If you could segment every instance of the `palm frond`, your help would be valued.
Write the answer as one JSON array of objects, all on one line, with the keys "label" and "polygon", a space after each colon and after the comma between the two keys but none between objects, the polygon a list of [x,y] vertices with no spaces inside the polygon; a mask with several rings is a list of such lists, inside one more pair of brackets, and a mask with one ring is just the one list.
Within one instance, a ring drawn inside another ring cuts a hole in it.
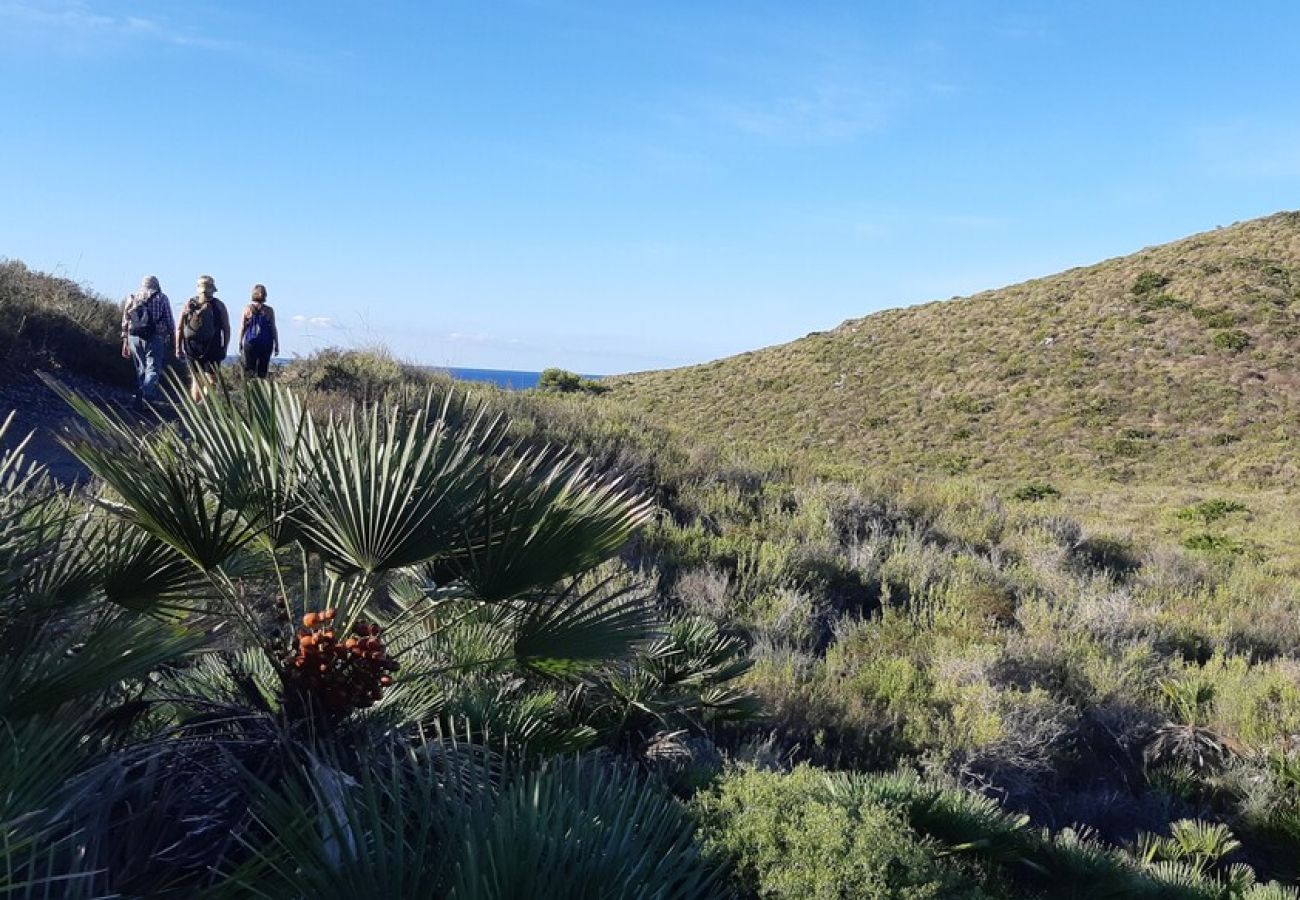
[{"label": "palm frond", "polygon": [[655,619],[645,585],[632,581],[620,582],[621,576],[617,573],[584,590],[578,580],[551,597],[540,597],[522,604],[514,640],[514,655],[519,664],[530,670],[550,676],[571,676],[588,670],[597,665],[626,655],[639,642],[646,638]]},{"label": "palm frond", "polygon": [[181,626],[111,614],[97,619],[90,628],[75,631],[50,627],[40,633],[30,634],[22,658],[0,666],[0,716],[13,719],[53,712],[66,703],[93,701],[125,681],[141,677],[168,662],[203,645],[208,640],[205,634]]},{"label": "palm frond", "polygon": [[730,893],[717,866],[705,861],[694,841],[692,821],[670,795],[646,783],[630,770],[588,759],[566,757],[548,761],[538,769],[510,780],[496,804],[474,806],[462,838],[463,853],[455,860],[448,895],[454,898],[490,898],[529,897],[538,900],[585,900],[589,898],[683,898],[726,897]]},{"label": "palm frond", "polygon": [[267,524],[259,514],[251,518],[241,505],[247,491],[238,482],[213,482],[185,440],[171,427],[161,426],[149,435],[142,434],[121,419],[51,379],[45,380],[83,418],[83,428],[61,439],[65,447],[126,502],[126,507],[113,507],[136,525],[178,551],[204,572],[216,568],[260,534]]},{"label": "palm frond", "polygon": [[332,423],[308,449],[310,474],[304,485],[304,503],[294,512],[293,521],[305,541],[340,572],[372,574],[411,566],[443,555],[459,544],[465,521],[481,503],[483,457],[478,448],[501,428],[501,422],[479,409],[457,428],[449,425],[454,399],[449,393],[438,406],[431,392],[424,406],[405,419],[395,407],[385,415],[376,404]]},{"label": "palm frond", "polygon": [[500,601],[546,587],[593,568],[617,553],[634,531],[650,519],[654,509],[651,500],[624,487],[620,481],[595,477],[588,461],[573,454],[526,453],[508,471],[491,474],[490,489],[477,519],[467,520],[463,555],[449,558],[444,565],[485,601]]}]

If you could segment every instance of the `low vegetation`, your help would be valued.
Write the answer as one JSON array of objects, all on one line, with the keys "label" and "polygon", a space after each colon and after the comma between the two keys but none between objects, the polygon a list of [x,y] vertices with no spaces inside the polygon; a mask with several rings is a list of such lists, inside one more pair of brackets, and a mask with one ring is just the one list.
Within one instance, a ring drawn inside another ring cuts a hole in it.
[{"label": "low vegetation", "polygon": [[1300,471],[1300,447],[1282,413],[1300,402],[1300,213],[1282,213],[1140,251],[1130,256],[963,298],[877,313],[792,342],[696,366],[604,380],[618,399],[679,425],[695,438],[714,444],[779,450],[812,462],[936,476],[967,474],[1010,486],[1038,478],[1066,491],[1072,482],[1157,485],[1169,493],[1195,485],[1232,485],[1242,489],[1286,488]]},{"label": "low vegetation", "polygon": [[194,404],[177,391],[172,421],[147,434],[65,390],[86,425],[69,447],[102,480],[97,491],[71,496],[48,485],[13,452],[0,460],[0,642],[0,751],[9,784],[0,808],[0,892],[8,897],[209,896],[332,897],[377,896],[715,896],[724,869],[695,850],[692,819],[657,781],[649,752],[748,714],[753,702],[733,684],[747,667],[742,646],[712,625],[658,609],[645,582],[614,557],[652,509],[647,501],[566,452],[532,452],[509,439],[505,420],[454,396],[428,393],[416,408],[363,404],[346,416],[315,420],[289,389],[252,383]]},{"label": "low vegetation", "polygon": [[117,304],[95,294],[71,280],[33,271],[18,261],[0,261],[0,382],[27,375],[39,368],[74,373],[112,383],[129,384],[133,375],[120,356],[119,328],[121,312]]},{"label": "low vegetation", "polygon": [[583,392],[593,394],[603,393],[607,390],[606,386],[598,380],[583,378],[575,373],[557,368],[547,368],[541,372],[537,386],[537,390],[564,393]]},{"label": "low vegetation", "polygon": [[[1017,402],[970,376],[898,415],[887,398],[847,425],[798,417],[803,361],[780,383],[729,395],[771,422],[703,417],[660,391],[675,377],[687,397],[712,373],[724,397],[745,360],[630,380],[603,394],[548,385],[532,392],[467,389],[379,352],[326,351],[286,367],[275,385],[232,385],[197,406],[181,396],[158,432],[143,432],[70,395],[87,424],[70,445],[100,480],[83,494],[56,493],[8,456],[3,511],[0,706],[9,741],[0,748],[26,787],[5,799],[2,882],[12,896],[182,895],[299,897],[384,896],[1093,897],[1296,898],[1300,841],[1300,554],[1291,493],[1274,480],[1291,465],[1278,420],[1264,415],[1286,388],[1280,342],[1227,290],[1200,290],[1194,271],[1274,296],[1296,223],[1283,215],[1064,276],[1104,321],[1112,294],[1133,319],[1200,343],[1190,380],[1261,370],[1281,394],[1252,395],[1254,378],[1238,384],[1239,416],[1209,405],[1202,421],[1172,380],[1156,413],[1150,392],[1120,398],[1103,328],[1090,358],[1064,334],[1034,339],[1047,353],[1065,342],[1075,386],[1019,358],[999,367]],[[1060,427],[1012,428],[1036,378],[1048,405],[1082,391],[1091,412]],[[984,365],[954,343],[955,363],[908,343],[917,329],[877,334],[919,366]],[[1239,327],[1253,342],[1237,352],[1213,341]],[[996,441],[999,456],[960,453],[961,441]],[[832,346],[839,334],[808,339],[791,354]],[[888,314],[925,325],[936,308]],[[855,443],[819,444],[831,428]],[[814,440],[780,438],[779,423]],[[1001,329],[996,303],[979,314]]]}]

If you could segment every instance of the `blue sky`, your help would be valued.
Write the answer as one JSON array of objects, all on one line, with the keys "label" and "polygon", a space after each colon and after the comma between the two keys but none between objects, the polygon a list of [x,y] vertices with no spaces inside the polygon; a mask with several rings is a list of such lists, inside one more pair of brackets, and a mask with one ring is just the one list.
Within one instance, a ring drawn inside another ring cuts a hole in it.
[{"label": "blue sky", "polygon": [[213,274],[227,302],[243,302],[253,282],[264,282],[284,324],[285,352],[382,341],[408,359],[441,365],[536,369],[551,365],[597,374],[688,364],[792,339],[880,309],[978,291],[1091,262],[1235,221],[1300,206],[1300,66],[1294,61],[1300,4],[1289,2],[1006,3],[144,2],[0,0],[0,255],[75,278],[115,298],[155,272],[176,303],[190,295],[197,274]]}]

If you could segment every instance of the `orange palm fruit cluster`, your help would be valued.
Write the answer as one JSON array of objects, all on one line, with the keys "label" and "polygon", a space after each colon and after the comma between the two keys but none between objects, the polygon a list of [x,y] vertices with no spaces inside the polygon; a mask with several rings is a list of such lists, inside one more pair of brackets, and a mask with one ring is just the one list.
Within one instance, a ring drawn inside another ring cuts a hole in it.
[{"label": "orange palm fruit cluster", "polygon": [[367,708],[382,697],[384,689],[392,684],[391,674],[399,669],[399,663],[387,656],[382,642],[380,625],[358,621],[353,627],[351,635],[344,637],[337,635],[333,625],[337,614],[333,608],[318,612],[307,612],[293,640],[293,649],[284,657],[286,673],[289,679],[308,691],[330,712],[344,714],[356,708]]}]

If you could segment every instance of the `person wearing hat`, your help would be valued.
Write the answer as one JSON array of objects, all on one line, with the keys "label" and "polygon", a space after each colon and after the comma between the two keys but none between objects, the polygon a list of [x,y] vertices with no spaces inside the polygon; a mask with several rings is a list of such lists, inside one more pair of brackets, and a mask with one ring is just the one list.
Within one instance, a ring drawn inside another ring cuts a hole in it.
[{"label": "person wearing hat", "polygon": [[190,298],[184,306],[176,330],[176,351],[179,359],[189,359],[194,371],[191,383],[191,396],[197,402],[202,396],[202,382],[215,383],[217,369],[226,357],[231,334],[228,313],[224,303],[215,296],[217,288],[212,276],[204,275],[198,279],[195,296]]},{"label": "person wearing hat", "polygon": [[137,388],[134,399],[138,406],[152,400],[166,360],[168,338],[174,329],[173,317],[169,299],[161,290],[157,276],[150,275],[143,278],[139,290],[128,297],[124,304],[121,323],[122,357],[132,359],[135,367]]}]

